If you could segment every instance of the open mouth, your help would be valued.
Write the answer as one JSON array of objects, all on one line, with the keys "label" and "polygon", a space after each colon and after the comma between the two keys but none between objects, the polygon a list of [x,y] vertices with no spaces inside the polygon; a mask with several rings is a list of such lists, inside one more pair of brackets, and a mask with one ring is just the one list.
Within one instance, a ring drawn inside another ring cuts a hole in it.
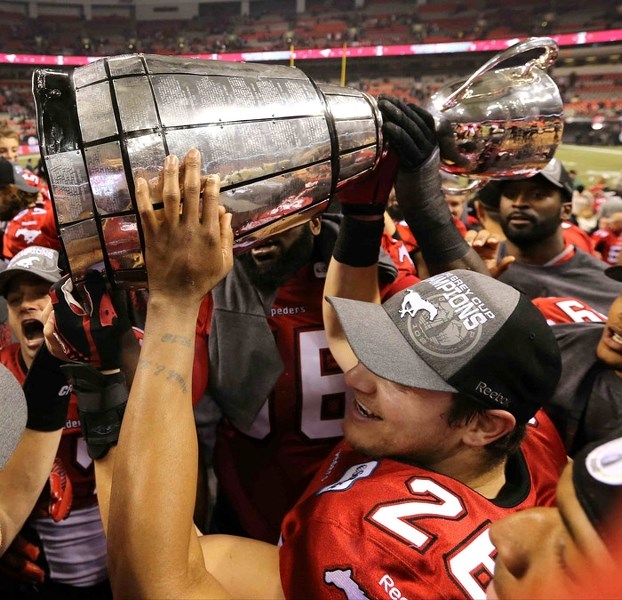
[{"label": "open mouth", "polygon": [[363,417],[377,420],[381,420],[381,417],[375,414],[364,405],[355,399],[354,403],[357,410]]},{"label": "open mouth", "polygon": [[43,324],[39,321],[35,319],[30,319],[22,322],[22,332],[24,337],[29,344],[30,345],[40,344],[44,340],[43,329]]}]

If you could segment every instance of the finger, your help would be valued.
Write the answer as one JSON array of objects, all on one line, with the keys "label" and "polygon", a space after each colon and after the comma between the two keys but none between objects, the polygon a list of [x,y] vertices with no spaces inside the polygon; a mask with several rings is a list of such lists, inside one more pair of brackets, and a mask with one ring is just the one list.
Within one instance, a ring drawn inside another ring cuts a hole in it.
[{"label": "finger", "polygon": [[467,231],[464,237],[465,242],[471,246],[472,246],[474,240],[477,234],[477,232],[473,230],[467,230]]},{"label": "finger", "polygon": [[495,279],[501,276],[515,260],[515,256],[506,256],[493,268],[490,269],[491,274]]},{"label": "finger", "polygon": [[229,271],[233,266],[233,243],[234,239],[233,232],[231,225],[232,221],[232,214],[225,211],[224,207],[220,206],[220,230],[221,248],[223,259],[223,266]]},{"label": "finger", "polygon": [[199,215],[200,194],[201,182],[201,157],[199,152],[196,148],[192,148],[188,152],[184,160],[184,192],[182,216],[181,218],[183,223],[198,223]]},{"label": "finger", "polygon": [[135,181],[136,202],[142,226],[143,232],[147,235],[156,230],[157,226],[157,222],[150,196],[150,189],[147,182],[144,178],[140,178]]},{"label": "finger", "polygon": [[220,187],[220,179],[218,175],[208,175],[205,182],[205,186],[203,194],[203,203],[201,217],[201,222],[204,228],[213,231],[216,235],[216,231],[219,226],[219,209]]},{"label": "finger", "polygon": [[408,104],[409,109],[417,114],[425,124],[430,131],[434,133],[436,126],[434,118],[430,113],[421,107],[417,105],[413,104]]},{"label": "finger", "polygon": [[164,174],[163,195],[165,219],[168,224],[173,225],[179,222],[181,196],[180,198],[179,169],[179,159],[174,155],[170,155],[166,157],[164,164]]}]

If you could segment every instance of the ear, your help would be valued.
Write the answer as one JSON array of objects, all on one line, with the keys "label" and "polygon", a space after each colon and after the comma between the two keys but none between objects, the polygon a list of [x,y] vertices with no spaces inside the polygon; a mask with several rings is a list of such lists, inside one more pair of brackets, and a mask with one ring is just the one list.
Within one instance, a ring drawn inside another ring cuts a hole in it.
[{"label": "ear", "polygon": [[514,416],[507,411],[500,409],[491,409],[478,414],[466,425],[463,437],[464,443],[469,446],[477,446],[482,447],[489,444],[502,437],[513,430],[516,424],[516,420]]},{"label": "ear", "polygon": [[317,217],[311,220],[309,224],[310,229],[313,235],[316,236],[320,233],[321,227],[321,218]]},{"label": "ear", "polygon": [[572,203],[571,203],[566,202],[562,204],[561,211],[561,216],[562,220],[567,220],[570,216],[572,212]]}]

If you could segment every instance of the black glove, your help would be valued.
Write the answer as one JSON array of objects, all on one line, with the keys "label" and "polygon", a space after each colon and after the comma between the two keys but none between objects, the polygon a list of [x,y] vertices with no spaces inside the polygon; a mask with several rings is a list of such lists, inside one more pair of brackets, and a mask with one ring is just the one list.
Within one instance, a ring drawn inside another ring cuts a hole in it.
[{"label": "black glove", "polygon": [[438,143],[435,131],[435,125],[433,117],[422,108],[413,104],[407,104],[395,98],[385,95],[379,95],[378,105],[383,117],[383,131],[391,147],[399,154],[401,168],[408,170],[415,170],[421,167],[432,155],[434,150],[438,148]]},{"label": "black glove", "polygon": [[62,346],[69,359],[80,362],[88,363],[101,370],[113,370],[121,367],[122,337],[131,327],[123,295],[117,292],[113,301],[112,292],[108,292],[105,280],[101,274],[95,271],[87,273],[82,303],[77,300],[71,279],[67,276],[53,285],[50,294],[54,308],[56,324],[55,335]]},{"label": "black glove", "polygon": [[455,226],[444,198],[440,173],[440,152],[433,118],[426,110],[412,104],[406,104],[392,97],[380,95],[378,105],[383,117],[383,130],[391,146],[400,156],[400,169],[395,186],[397,200],[407,223],[417,241],[429,268],[434,271],[445,270],[455,261],[463,258],[470,249]]}]

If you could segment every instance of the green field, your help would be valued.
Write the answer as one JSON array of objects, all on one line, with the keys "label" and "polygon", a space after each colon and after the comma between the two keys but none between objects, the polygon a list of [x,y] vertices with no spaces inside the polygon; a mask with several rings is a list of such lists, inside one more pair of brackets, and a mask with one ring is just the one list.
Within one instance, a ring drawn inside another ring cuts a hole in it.
[{"label": "green field", "polygon": [[593,184],[596,177],[600,175],[606,178],[610,186],[614,188],[622,187],[622,146],[611,146],[607,147],[593,146],[561,145],[557,150],[556,157],[560,159],[567,169],[575,169],[578,174],[578,179],[587,187]]}]

